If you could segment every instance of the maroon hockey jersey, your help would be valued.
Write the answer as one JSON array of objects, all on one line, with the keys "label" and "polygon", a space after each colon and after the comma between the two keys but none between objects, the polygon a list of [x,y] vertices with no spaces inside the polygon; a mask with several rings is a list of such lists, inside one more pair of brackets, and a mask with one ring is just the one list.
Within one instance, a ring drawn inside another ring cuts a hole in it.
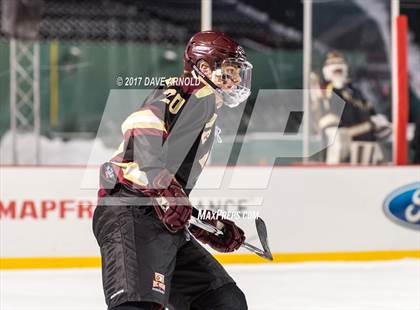
[{"label": "maroon hockey jersey", "polygon": [[[165,81],[165,85],[157,88],[148,96],[141,107],[126,118],[121,127],[123,136],[123,140],[106,168],[102,167],[100,197],[112,195],[114,189],[120,185],[134,193],[141,193],[159,172],[163,169],[167,169],[173,173],[188,194],[194,186],[208,158],[214,139],[214,131],[217,115],[215,95],[211,87],[193,78],[185,80],[173,78]],[[117,180],[115,185],[110,186],[106,179],[109,177],[109,173],[115,174]]]}]

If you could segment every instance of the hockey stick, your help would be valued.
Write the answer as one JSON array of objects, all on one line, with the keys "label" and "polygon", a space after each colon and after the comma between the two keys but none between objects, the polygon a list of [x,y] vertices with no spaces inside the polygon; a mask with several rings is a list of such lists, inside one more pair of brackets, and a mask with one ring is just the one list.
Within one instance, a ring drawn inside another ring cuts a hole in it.
[{"label": "hockey stick", "polygon": [[[259,217],[255,219],[256,228],[259,239],[263,249],[259,249],[259,248],[249,243],[245,242],[240,246],[243,247],[259,256],[272,261],[273,257],[270,249],[268,243],[268,236],[266,226],[263,220]],[[198,218],[199,214],[199,210],[193,206],[192,211],[192,215],[190,219],[190,224],[198,227],[211,233],[219,236],[224,234],[222,230],[212,225],[205,223]],[[155,199],[159,205],[165,212],[167,208],[167,201],[161,197]]]},{"label": "hockey stick", "polygon": [[[268,244],[268,238],[266,226],[263,220],[259,217],[255,219],[257,233],[261,244],[264,249],[260,249],[250,243],[244,242],[241,246],[263,258],[267,259],[271,261],[273,260],[272,254]],[[198,210],[195,208],[193,208],[193,215],[190,219],[190,224],[196,226],[209,232],[216,235],[223,235],[223,231],[212,225],[205,223],[198,218]]]}]

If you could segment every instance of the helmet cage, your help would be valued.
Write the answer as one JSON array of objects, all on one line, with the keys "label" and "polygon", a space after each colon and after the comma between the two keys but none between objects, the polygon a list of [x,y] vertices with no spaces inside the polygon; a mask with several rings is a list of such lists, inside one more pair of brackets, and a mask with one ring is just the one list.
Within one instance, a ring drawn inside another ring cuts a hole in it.
[{"label": "helmet cage", "polygon": [[217,85],[223,90],[223,103],[232,108],[237,106],[248,99],[251,93],[252,69],[253,67],[251,63],[243,59],[235,58],[227,58],[217,65],[213,73],[213,81],[220,80],[221,83]]},{"label": "helmet cage", "polygon": [[227,58],[221,62],[215,61],[212,67],[213,74],[212,76],[213,80],[218,80],[220,77],[220,83],[216,83],[207,77],[190,58],[186,58],[188,64],[192,67],[193,71],[206,81],[222,98],[224,104],[231,108],[236,107],[247,100],[251,93],[252,71],[253,65],[249,62],[240,58]]}]

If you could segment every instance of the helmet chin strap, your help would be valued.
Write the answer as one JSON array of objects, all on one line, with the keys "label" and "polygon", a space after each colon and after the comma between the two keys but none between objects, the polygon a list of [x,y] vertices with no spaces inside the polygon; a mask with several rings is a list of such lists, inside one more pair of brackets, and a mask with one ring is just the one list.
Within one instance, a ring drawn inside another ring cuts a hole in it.
[{"label": "helmet chin strap", "polygon": [[212,81],[190,60],[192,59],[188,59],[188,64],[193,68],[194,72],[204,79],[204,81],[210,85],[217,93],[223,96],[223,90]]}]

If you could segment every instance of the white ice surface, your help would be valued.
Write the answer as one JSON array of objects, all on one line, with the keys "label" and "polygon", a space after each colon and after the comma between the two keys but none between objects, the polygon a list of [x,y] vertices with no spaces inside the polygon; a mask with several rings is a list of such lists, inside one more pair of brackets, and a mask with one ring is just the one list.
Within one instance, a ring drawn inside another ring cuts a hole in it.
[{"label": "white ice surface", "polygon": [[[385,309],[400,310],[420,310],[420,260],[403,260],[401,261],[361,263],[318,263],[255,265],[231,265],[226,267],[238,284],[246,294],[250,310],[311,309],[322,310],[326,309],[373,310]],[[21,309],[52,309],[56,310],[63,309],[105,309],[101,287],[100,269],[58,269],[57,270],[1,271],[0,294],[0,310]]]}]

